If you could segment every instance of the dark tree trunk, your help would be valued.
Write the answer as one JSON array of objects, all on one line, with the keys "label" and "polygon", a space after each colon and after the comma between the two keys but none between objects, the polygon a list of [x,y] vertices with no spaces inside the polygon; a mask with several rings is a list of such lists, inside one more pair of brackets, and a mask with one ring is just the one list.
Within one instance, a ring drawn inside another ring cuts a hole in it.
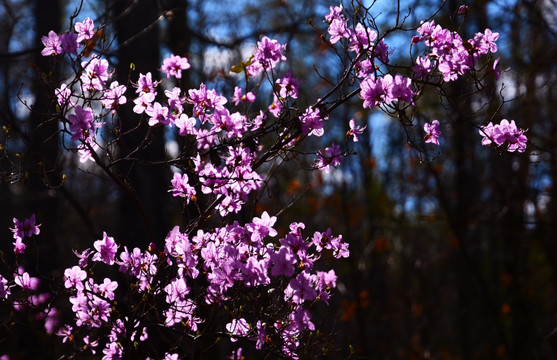
[{"label": "dark tree trunk", "polygon": [[[161,245],[169,228],[168,205],[169,195],[166,190],[170,185],[170,178],[164,166],[149,165],[150,162],[165,160],[165,149],[164,130],[160,127],[150,128],[144,117],[138,127],[139,116],[131,112],[129,105],[125,111],[119,112],[123,135],[120,142],[120,155],[125,158],[129,157],[119,169],[129,190],[121,193],[119,231],[119,241],[129,246],[145,246],[153,241]],[[152,73],[154,79],[158,78],[158,70],[160,62],[159,30],[156,22],[160,14],[156,1],[147,0],[133,1],[120,0],[117,4],[115,13],[117,34],[119,43],[117,73],[119,83],[129,85],[127,94],[130,101],[135,97],[133,88],[128,80],[137,81],[139,73]],[[135,64],[135,72],[130,72],[130,63]],[[139,158],[144,159],[143,163],[133,160]]]}]

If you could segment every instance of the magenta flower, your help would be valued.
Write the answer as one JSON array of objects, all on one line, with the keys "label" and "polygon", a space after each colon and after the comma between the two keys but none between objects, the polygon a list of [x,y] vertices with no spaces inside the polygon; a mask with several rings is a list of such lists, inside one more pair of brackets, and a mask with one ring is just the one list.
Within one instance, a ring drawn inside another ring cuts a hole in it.
[{"label": "magenta flower", "polygon": [[55,307],[50,307],[52,308],[47,308],[43,313],[45,317],[44,319],[45,321],[44,326],[47,333],[48,334],[54,334],[56,330],[59,326],[60,325],[60,321],[58,311]]},{"label": "magenta flower", "polygon": [[299,81],[293,77],[293,73],[291,69],[283,78],[277,79],[276,84],[280,87],[279,94],[281,98],[286,99],[289,97],[291,97],[296,100],[298,96],[299,85]]},{"label": "magenta flower", "polygon": [[303,331],[307,329],[311,330],[315,330],[315,326],[311,320],[311,316],[308,310],[301,307],[297,307],[295,311],[290,314],[291,326],[299,331]]},{"label": "magenta flower", "polygon": [[241,88],[237,86],[236,86],[234,90],[234,93],[232,98],[231,99],[235,106],[237,106],[242,102],[254,102],[255,100],[255,96],[252,92],[248,92],[244,95]]},{"label": "magenta flower", "polygon": [[277,118],[279,117],[283,107],[283,104],[276,94],[273,94],[273,102],[268,106],[268,110],[273,116]]},{"label": "magenta flower", "polygon": [[370,48],[377,37],[377,33],[368,27],[364,27],[361,23],[358,23],[355,28],[350,37],[350,46],[347,51],[354,51],[359,54],[361,50],[366,50]]},{"label": "magenta flower", "polygon": [[400,74],[396,74],[392,82],[392,86],[390,88],[392,98],[397,100],[406,102],[413,103],[414,92],[411,88],[411,79],[403,76]]},{"label": "magenta flower", "polygon": [[317,272],[318,284],[320,290],[323,290],[327,288],[335,288],[336,286],[337,274],[336,276],[335,271],[331,269],[330,271],[326,272],[319,271]]},{"label": "magenta flower", "polygon": [[110,280],[112,279],[105,278],[103,282],[103,283],[98,285],[98,289],[99,293],[101,296],[110,300],[114,300],[115,295],[114,292],[117,288],[119,284],[115,281]]},{"label": "magenta flower", "polygon": [[382,103],[389,104],[392,100],[391,87],[392,89],[392,80],[393,82],[392,75],[388,74],[383,77],[376,79],[372,74],[361,82],[360,86],[360,90],[359,97],[364,100],[363,107],[366,108],[372,109]]},{"label": "magenta flower", "polygon": [[328,173],[330,172],[330,166],[337,166],[341,164],[342,160],[342,154],[340,146],[336,145],[333,143],[330,147],[326,147],[324,151],[322,149],[317,153],[318,159],[316,166],[320,169],[324,168],[325,172]]},{"label": "magenta flower", "polygon": [[[30,277],[30,275],[26,272],[25,272],[18,274],[14,274],[14,280],[16,284],[16,285],[20,286],[23,290],[36,290],[38,287],[39,283],[39,279],[34,277]],[[20,270],[21,272],[21,267]]]},{"label": "magenta flower", "polygon": [[186,198],[187,203],[196,196],[196,192],[195,188],[189,185],[189,180],[187,174],[174,173],[173,178],[171,182],[172,186],[171,190],[174,197],[181,197]]},{"label": "magenta flower", "polygon": [[83,281],[87,278],[87,273],[78,266],[77,265],[65,270],[64,275],[65,282],[64,284],[67,289],[74,288],[78,290],[84,290]]},{"label": "magenta flower", "polygon": [[78,263],[79,267],[84,268],[88,264],[89,256],[95,252],[90,249],[89,248],[80,253],[78,251],[74,250],[73,249],[73,253],[77,256],[79,260]]},{"label": "magenta flower", "polygon": [[84,140],[91,136],[95,137],[94,136],[94,132],[95,126],[93,122],[94,118],[93,111],[91,108],[83,108],[78,105],[75,109],[75,114],[68,115],[68,120],[70,123],[70,130],[72,133],[72,140]]},{"label": "magenta flower", "polygon": [[89,61],[84,61],[81,65],[84,69],[80,79],[82,82],[82,90],[85,91],[96,91],[94,90],[102,91],[108,80],[112,74],[108,72],[109,66],[108,61],[104,59],[100,59],[96,57],[92,57]]},{"label": "magenta flower", "polygon": [[103,351],[104,357],[103,355],[102,360],[118,360],[122,359],[122,349],[118,343],[117,342],[113,342],[107,344]]},{"label": "magenta flower", "polygon": [[133,109],[133,112],[137,114],[141,114],[145,112],[145,111],[151,104],[154,101],[155,97],[155,93],[151,93],[151,92],[144,93],[142,92],[137,98],[133,100],[133,101],[135,105]]},{"label": "magenta flower", "polygon": [[340,41],[344,38],[350,38],[350,33],[347,28],[347,24],[345,19],[341,18],[333,19],[328,28],[328,32],[331,36],[329,41],[332,45]]},{"label": "magenta flower", "polygon": [[272,227],[276,222],[277,218],[275,216],[271,216],[265,211],[261,214],[261,218],[253,217],[252,222],[246,225],[247,228],[258,234],[256,237],[252,236],[253,240],[257,241],[264,238],[268,236],[274,237],[279,233]]},{"label": "magenta flower", "polygon": [[[92,152],[97,152],[95,151],[99,149],[99,145],[91,138],[93,137],[89,137],[84,140],[84,143],[79,144],[77,148],[78,149],[79,159],[80,163],[84,163],[90,160],[94,162],[95,161]],[[88,147],[90,146],[91,148]]]},{"label": "magenta flower", "polygon": [[94,242],[94,248],[98,251],[93,254],[92,261],[101,261],[109,265],[113,265],[115,261],[114,261],[116,253],[118,247],[113,238],[108,236],[105,231],[103,234],[103,239]]},{"label": "magenta flower", "polygon": [[432,143],[436,145],[439,145],[439,140],[437,139],[441,136],[441,132],[439,129],[439,122],[438,120],[434,120],[431,124],[427,123],[424,124],[424,130],[426,133],[425,139],[425,143]]},{"label": "magenta flower", "polygon": [[8,285],[8,280],[6,279],[1,275],[0,276],[0,300],[2,300],[7,299],[7,298],[11,293],[10,288],[12,287]]},{"label": "magenta flower", "polygon": [[77,34],[73,32],[69,32],[61,35],[59,37],[63,49],[65,53],[70,54],[77,55],[78,41],[77,43],[78,36]]},{"label": "magenta flower", "polygon": [[249,330],[249,325],[245,319],[243,318],[239,318],[241,319],[234,319],[229,323],[225,326],[226,330],[232,335],[230,340],[233,342],[237,341],[236,336],[241,337],[243,337],[247,335],[250,329]]},{"label": "magenta flower", "polygon": [[262,40],[257,43],[257,47],[254,53],[254,61],[260,63],[263,68],[268,69],[275,68],[278,63],[282,61],[286,61],[286,57],[280,52],[285,49],[286,45],[279,44],[277,40],[272,40],[267,37],[263,37]]},{"label": "magenta flower", "polygon": [[481,127],[479,131],[480,135],[484,136],[482,140],[482,145],[488,145],[494,142],[498,147],[506,144],[506,150],[510,152],[518,151],[523,153],[526,149],[527,138],[524,134],[527,130],[517,128],[514,120],[508,121],[507,119],[503,119],[499,124],[494,125],[490,122],[487,126]]},{"label": "magenta flower", "polygon": [[166,73],[167,78],[170,78],[170,76],[174,76],[178,79],[181,79],[182,75],[182,70],[190,69],[190,65],[187,58],[178,56],[172,54],[170,57],[164,59],[163,64],[161,70]]},{"label": "magenta flower", "polygon": [[354,140],[354,142],[358,142],[359,141],[358,136],[359,135],[363,133],[367,126],[362,127],[360,126],[355,125],[355,121],[356,120],[352,119],[349,122],[349,129],[346,134],[347,137],[353,136]]},{"label": "magenta flower", "polygon": [[325,133],[323,128],[324,124],[324,120],[328,120],[328,116],[322,117],[319,108],[308,107],[305,112],[299,119],[302,124],[302,134],[311,136],[312,135],[319,137]]},{"label": "magenta flower", "polygon": [[84,40],[88,40],[94,37],[94,22],[88,16],[87,18],[82,21],[84,22],[79,22],[74,25],[74,28],[78,35],[77,42],[81,43]]},{"label": "magenta flower", "polygon": [[342,4],[338,6],[330,6],[330,12],[325,16],[325,20],[330,23],[335,19],[342,18],[343,18],[342,12],[343,10]]},{"label": "magenta flower", "polygon": [[71,94],[72,96],[71,89],[66,85],[68,84],[61,84],[60,88],[55,89],[55,94],[57,97],[57,101],[60,106],[67,105],[71,107],[72,107],[76,104],[71,100]]},{"label": "magenta flower", "polygon": [[35,214],[33,214],[28,218],[23,221],[24,222],[17,220],[19,219],[13,217],[14,227],[9,229],[15,234],[13,235],[14,239],[20,238],[22,239],[25,237],[30,237],[34,235],[38,235],[40,232],[39,225],[35,225]]},{"label": "magenta flower", "polygon": [[278,252],[271,253],[271,260],[273,264],[273,268],[271,270],[271,276],[279,276],[284,275],[290,277],[294,274],[295,270],[294,266],[296,262],[296,258],[292,251],[289,247],[281,246]]},{"label": "magenta flower", "polygon": [[14,247],[14,253],[17,254],[23,254],[27,246],[24,242],[23,244],[22,238],[17,237],[13,243]]},{"label": "magenta flower", "polygon": [[110,109],[114,113],[118,109],[119,105],[125,104],[127,101],[126,96],[125,98],[126,86],[124,85],[119,85],[118,81],[113,81],[110,86],[104,93],[103,99],[101,99],[101,103],[105,109]]},{"label": "magenta flower", "polygon": [[425,77],[431,72],[432,68],[432,63],[428,57],[417,57],[416,61],[416,65],[413,68],[414,74],[415,72],[414,78],[418,79],[421,78]]},{"label": "magenta flower", "polygon": [[48,37],[44,36],[40,39],[45,47],[41,52],[41,56],[48,56],[61,54],[63,51],[62,46],[62,42],[60,38],[54,31],[49,31]]},{"label": "magenta flower", "polygon": [[313,286],[315,282],[315,275],[312,275],[306,272],[302,272],[296,276],[296,278],[292,279],[285,290],[285,302],[290,300],[294,303],[299,305],[306,301],[312,301],[317,297],[317,293]]},{"label": "magenta flower", "polygon": [[498,66],[499,64],[500,58],[496,58],[498,59],[495,59],[492,68],[492,72],[493,70],[495,80],[498,81],[503,73],[504,73],[510,70],[510,67],[506,68],[507,69],[502,69]]},{"label": "magenta flower", "polygon": [[145,113],[150,116],[149,122],[148,122],[150,126],[154,126],[158,124],[169,125],[171,124],[171,120],[170,120],[168,108],[163,106],[159,102],[155,102],[153,105],[149,104],[147,108],[145,109]]},{"label": "magenta flower", "polygon": [[137,83],[132,85],[136,88],[136,93],[140,94],[145,93],[152,93],[156,95],[156,91],[155,88],[159,85],[160,81],[154,81],[152,80],[152,76],[150,72],[146,73],[148,74],[141,74],[140,73],[139,78]]},{"label": "magenta flower", "polygon": [[185,136],[193,134],[195,130],[196,120],[194,117],[189,117],[189,116],[185,114],[181,114],[175,121],[175,125],[178,127],[180,136]]}]

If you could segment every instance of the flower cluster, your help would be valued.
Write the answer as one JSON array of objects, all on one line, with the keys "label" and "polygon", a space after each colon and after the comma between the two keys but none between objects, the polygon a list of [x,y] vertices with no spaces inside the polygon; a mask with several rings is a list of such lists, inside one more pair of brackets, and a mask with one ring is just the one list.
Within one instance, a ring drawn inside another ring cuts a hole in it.
[{"label": "flower cluster", "polygon": [[389,64],[389,48],[383,39],[376,43],[377,33],[361,23],[350,26],[341,6],[330,7],[330,12],[326,17],[326,21],[329,22],[328,32],[331,36],[329,41],[332,45],[342,41],[347,52],[351,52],[356,54],[355,68],[357,77],[362,78],[359,96],[364,102],[363,107],[371,109],[382,104],[388,105],[395,101],[413,103],[414,95],[411,79],[405,77],[400,74],[379,76],[378,71],[377,60],[385,64]]},{"label": "flower cluster", "polygon": [[[230,98],[202,82],[197,88],[185,90],[167,85],[179,81],[190,66],[188,59],[173,54],[163,60],[159,74],[141,73],[126,85],[112,80],[114,72],[101,53],[89,56],[84,45],[95,36],[95,23],[89,18],[75,24],[73,31],[58,35],[52,31],[42,38],[44,57],[67,56],[76,68],[75,77],[54,90],[66,135],[77,144],[80,161],[99,160],[95,152],[101,147],[112,157],[111,146],[103,146],[101,133],[114,134],[118,141],[119,128],[104,119],[116,117],[121,106],[131,106],[139,121],[153,129],[162,129],[187,143],[188,149],[168,163],[174,174],[168,186],[173,197],[182,198],[184,203],[196,206],[203,215],[182,231],[177,225],[168,234],[160,251],[154,243],[145,249],[124,247],[106,233],[88,249],[77,253],[77,265],[65,269],[63,282],[73,314],[73,321],[59,327],[56,309],[47,305],[49,297],[39,292],[39,280],[20,267],[10,279],[0,275],[0,300],[11,300],[16,311],[42,306],[37,317],[44,320],[48,332],[57,332],[63,342],[72,341],[83,351],[102,354],[103,359],[119,359],[129,355],[125,343],[139,349],[154,334],[165,331],[195,338],[211,330],[235,343],[240,339],[253,342],[256,349],[267,349],[296,360],[307,343],[308,334],[316,329],[311,310],[319,302],[327,303],[338,281],[335,271],[316,265],[323,255],[336,259],[349,257],[348,244],[329,230],[304,236],[305,223],[293,223],[279,235],[275,225],[277,219],[266,212],[243,222],[225,221],[228,215],[239,212],[252,194],[262,189],[266,181],[258,171],[261,165],[309,137],[326,137],[330,108],[328,96],[296,109],[300,82],[291,71],[281,73],[287,46],[265,36],[258,42],[250,59],[239,66],[246,75],[246,88],[235,86]],[[396,113],[416,104],[424,82],[437,69],[439,81],[452,81],[473,69],[481,56],[496,52],[498,34],[487,29],[464,42],[457,33],[442,28],[431,21],[420,26],[411,44],[423,43],[427,49],[405,76],[394,72],[389,64],[390,49],[384,38],[363,23],[350,24],[342,6],[334,6],[326,16],[328,41],[331,46],[342,46],[351,62],[344,85],[353,86],[352,95],[359,94],[364,108]],[[509,151],[525,151],[527,139],[513,121],[502,120],[497,126],[491,123],[481,128],[482,144],[504,146]],[[339,166],[348,152],[334,143],[311,154],[318,155],[314,167],[329,172],[331,166]],[[21,255],[26,249],[23,239],[40,233],[34,215],[24,221],[14,220],[14,252]],[[439,120],[424,124],[425,143],[439,144]],[[351,118],[345,138],[356,142],[365,129]],[[200,229],[199,223],[217,214],[224,220],[217,226]],[[272,93],[266,103],[260,91],[261,79],[268,80]],[[263,313],[257,306],[245,306],[255,301],[268,305]],[[164,359],[175,360],[180,354],[165,351]],[[250,110],[256,100],[265,104],[264,109]],[[261,140],[267,133],[277,137],[274,142]],[[128,87],[136,90],[129,100],[125,95]],[[207,317],[211,313],[218,313],[219,323]],[[337,101],[337,106],[352,97],[348,94]],[[491,70],[500,75],[496,60]],[[159,75],[166,76],[165,83],[157,79]],[[239,347],[233,356],[242,355]]]},{"label": "flower cluster", "polygon": [[528,130],[521,129],[517,127],[514,120],[508,121],[507,119],[503,119],[500,123],[494,125],[491,121],[488,125],[480,127],[479,134],[483,136],[482,145],[489,145],[493,143],[498,147],[505,145],[507,151],[512,152],[516,151],[523,152],[526,150],[527,137],[523,134]]},{"label": "flower cluster", "polygon": [[443,28],[432,20],[431,22],[423,22],[417,31],[421,36],[414,36],[412,40],[412,44],[417,44],[423,41],[429,49],[429,53],[422,57],[418,57],[415,68],[417,78],[424,77],[428,74],[436,67],[441,72],[444,81],[453,81],[464,74],[475,66],[480,57],[489,53],[495,53],[497,50],[496,40],[500,37],[498,33],[494,33],[489,29],[485,29],[484,33],[478,33],[471,39],[464,41],[457,32],[452,31]]},{"label": "flower cluster", "polygon": [[36,225],[35,214],[28,218],[23,221],[18,220],[17,218],[13,218],[14,227],[9,229],[12,231],[15,242],[13,243],[14,247],[14,252],[17,254],[22,254],[25,250],[27,246],[22,240],[26,237],[30,237],[34,235],[38,235],[40,232],[39,225]]},{"label": "flower cluster", "polygon": [[371,109],[382,104],[388,105],[395,100],[413,103],[414,92],[411,88],[411,80],[397,73],[394,78],[389,74],[384,76],[376,79],[374,75],[370,75],[361,82],[359,96],[364,100],[363,107]]},{"label": "flower cluster", "polygon": [[[171,230],[165,240],[164,250],[157,254],[135,248],[131,252],[125,247],[119,254],[116,242],[105,233],[102,239],[94,242],[94,250],[88,249],[79,254],[79,264],[64,271],[64,286],[73,294],[69,297],[76,322],[61,327],[57,334],[65,340],[81,332],[86,334],[82,340],[94,355],[101,347],[103,354],[119,358],[123,355],[122,343],[126,341],[143,342],[150,338],[146,323],[162,316],[165,326],[194,334],[206,323],[196,310],[202,306],[216,305],[220,308],[234,308],[234,304],[251,293],[266,294],[277,309],[259,313],[235,310],[222,330],[229,335],[232,342],[242,338],[254,341],[257,349],[264,349],[270,337],[279,345],[281,351],[296,360],[301,335],[315,329],[309,308],[319,301],[328,302],[330,291],[336,287],[337,276],[333,270],[326,272],[315,270],[315,264],[325,250],[337,259],[349,256],[348,246],[340,236],[333,236],[330,229],[324,233],[316,232],[311,239],[303,236],[304,223],[293,223],[286,235],[275,241],[278,233],[274,226],[277,218],[264,213],[243,226],[236,222],[210,232],[199,231],[194,237],[182,232],[178,226]],[[133,289],[142,295],[142,299],[159,298],[166,305],[161,309],[154,308],[139,319],[126,318],[117,305],[115,291],[121,287]],[[94,274],[93,264],[89,260],[116,267],[130,278],[123,283],[107,278],[98,284],[87,274]],[[192,290],[200,276],[207,283],[205,291],[201,293]],[[156,276],[163,271],[167,276]]]},{"label": "flower cluster", "polygon": [[[39,291],[40,282],[39,278],[30,275],[23,266],[18,266],[13,275],[12,280],[0,275],[0,301],[10,300],[14,310],[21,312],[28,310],[34,314],[33,317],[36,321],[44,321],[44,326],[47,333],[51,334],[55,332],[59,325],[58,312],[56,308],[52,307],[49,303],[52,295]],[[14,253],[20,255],[24,253],[27,246],[23,241],[24,238],[29,238],[40,233],[39,225],[36,225],[35,214],[22,221],[15,218],[13,219],[14,227],[10,229],[15,240],[14,244]]]}]

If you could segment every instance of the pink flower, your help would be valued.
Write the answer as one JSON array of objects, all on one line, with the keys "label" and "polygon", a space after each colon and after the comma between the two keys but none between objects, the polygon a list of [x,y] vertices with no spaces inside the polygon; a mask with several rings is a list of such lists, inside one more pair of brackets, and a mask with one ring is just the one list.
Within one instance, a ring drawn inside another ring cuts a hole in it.
[{"label": "pink flower", "polygon": [[114,265],[114,260],[116,253],[118,247],[113,238],[108,236],[104,231],[102,240],[98,240],[94,242],[94,247],[97,251],[93,256],[92,261],[101,261],[109,265]]},{"label": "pink flower", "polygon": [[237,106],[242,102],[254,102],[255,100],[255,96],[252,92],[248,92],[244,95],[242,94],[242,90],[240,87],[236,86],[235,88],[233,97],[231,99],[232,103],[233,101],[236,107]]},{"label": "pink flower", "polygon": [[82,87],[83,91],[90,91],[92,92],[96,90],[102,91],[112,73],[108,71],[109,67],[109,64],[107,60],[94,57],[88,61],[84,61],[81,65],[84,69],[80,79],[82,82]]},{"label": "pink flower", "polygon": [[350,33],[347,28],[346,20],[342,18],[333,19],[328,28],[328,32],[331,36],[329,41],[332,45],[340,41],[344,38],[350,38]]},{"label": "pink flower", "polygon": [[237,336],[242,337],[247,335],[249,331],[249,326],[247,322],[244,318],[239,318],[241,319],[234,319],[229,323],[225,326],[226,330],[232,335],[233,335],[230,340],[234,342],[238,340],[234,337]]},{"label": "pink flower", "polygon": [[181,79],[182,75],[182,70],[190,69],[190,65],[187,58],[178,56],[172,54],[170,57],[164,59],[163,64],[161,70],[165,72],[167,77],[174,76],[178,79]]},{"label": "pink flower", "polygon": [[438,120],[434,120],[431,124],[427,123],[424,124],[424,130],[426,133],[425,139],[425,143],[432,143],[439,146],[439,142],[438,138],[442,135],[439,129],[439,122]]},{"label": "pink flower", "polygon": [[19,219],[13,217],[14,227],[9,229],[15,234],[13,235],[14,239],[20,238],[22,239],[25,237],[30,237],[34,235],[38,235],[40,232],[39,225],[35,225],[35,214],[33,214],[28,218],[23,221],[24,222],[17,220]]},{"label": "pink flower", "polygon": [[27,247],[25,243],[23,243],[22,238],[18,237],[17,237],[15,242],[13,243],[14,247],[14,253],[17,254],[23,254],[26,248]]},{"label": "pink flower", "polygon": [[330,173],[330,166],[337,166],[341,164],[342,158],[342,154],[340,146],[336,145],[333,143],[330,147],[326,147],[324,151],[320,151],[316,154],[318,155],[317,168],[324,168],[325,172]]},{"label": "pink flower", "polygon": [[24,272],[20,274],[14,274],[14,280],[16,284],[16,285],[20,286],[23,290],[36,290],[38,287],[39,283],[39,279],[34,277],[30,277],[30,275],[26,272]]},{"label": "pink flower", "polygon": [[150,116],[149,122],[148,122],[150,126],[154,126],[158,124],[168,125],[172,124],[169,116],[169,112],[167,107],[163,107],[158,101],[153,104],[149,104],[147,108],[145,109],[145,113]]},{"label": "pink flower", "polygon": [[311,136],[312,135],[319,137],[325,133],[323,128],[324,124],[324,120],[328,120],[328,116],[322,117],[319,108],[308,107],[304,114],[300,116],[300,121],[302,124],[302,134]]},{"label": "pink flower", "polygon": [[45,56],[56,55],[61,54],[63,51],[62,46],[62,42],[58,35],[53,31],[49,31],[48,37],[44,36],[40,39],[45,47],[41,52],[41,55]]},{"label": "pink flower", "polygon": [[527,138],[524,134],[527,130],[517,128],[514,120],[508,121],[507,119],[503,119],[500,123],[495,125],[491,122],[487,125],[480,128],[479,133],[483,136],[482,145],[490,145],[493,141],[498,146],[505,145],[507,146],[506,150],[510,152],[518,151],[523,153],[526,149]]},{"label": "pink flower", "polygon": [[94,136],[94,132],[95,126],[93,122],[94,118],[93,111],[91,108],[83,108],[78,105],[75,109],[75,114],[68,115],[68,120],[70,123],[70,130],[73,134],[72,135],[72,140],[84,140],[91,136]]},{"label": "pink flower", "polygon": [[393,100],[391,91],[393,80],[392,75],[388,74],[383,77],[377,79],[372,75],[363,80],[360,86],[360,90],[359,97],[364,100],[363,107],[371,109],[383,103],[388,104]]},{"label": "pink flower", "polygon": [[254,53],[254,62],[258,62],[263,68],[268,69],[275,68],[278,63],[282,61],[286,61],[286,57],[280,52],[286,48],[286,44],[279,44],[276,40],[272,40],[267,37],[263,37],[262,40],[257,43],[257,47]]},{"label": "pink flower", "polygon": [[112,110],[113,113],[115,113],[119,106],[127,102],[126,96],[125,98],[126,86],[124,85],[119,85],[118,81],[113,81],[110,86],[104,93],[103,99],[101,99],[101,103],[104,108]]},{"label": "pink flower", "polygon": [[57,97],[57,101],[60,106],[67,105],[71,107],[75,105],[73,101],[71,99],[71,89],[66,85],[68,84],[61,84],[60,88],[55,89],[55,94]]},{"label": "pink flower", "polygon": [[277,79],[276,84],[280,87],[279,94],[281,98],[286,99],[291,96],[292,98],[297,100],[299,87],[299,83],[297,79],[293,77],[293,73],[291,69],[283,78]]},{"label": "pink flower", "polygon": [[367,126],[362,127],[358,126],[355,125],[355,121],[356,120],[352,119],[349,122],[349,129],[346,134],[347,137],[353,136],[354,140],[354,142],[359,142],[358,135],[362,134]]},{"label": "pink flower", "polygon": [[77,41],[78,36],[77,34],[73,32],[69,32],[61,35],[59,37],[63,49],[65,53],[70,54],[77,55],[78,42]]},{"label": "pink flower", "polygon": [[169,191],[172,191],[174,197],[181,197],[186,198],[187,203],[196,196],[196,192],[195,188],[190,185],[189,186],[188,177],[186,174],[175,173],[171,182],[173,188]]},{"label": "pink flower", "polygon": [[64,273],[65,282],[64,284],[67,289],[74,288],[78,290],[84,290],[83,281],[87,278],[87,273],[78,266],[77,265],[70,268],[66,269]]},{"label": "pink flower", "polygon": [[7,298],[11,293],[10,288],[12,287],[8,285],[8,280],[6,279],[1,275],[0,276],[0,300],[7,299]]},{"label": "pink flower", "polygon": [[74,25],[74,28],[78,35],[77,41],[80,43],[84,40],[88,40],[94,37],[94,22],[88,16],[87,18],[82,21],[84,22],[79,22]]}]

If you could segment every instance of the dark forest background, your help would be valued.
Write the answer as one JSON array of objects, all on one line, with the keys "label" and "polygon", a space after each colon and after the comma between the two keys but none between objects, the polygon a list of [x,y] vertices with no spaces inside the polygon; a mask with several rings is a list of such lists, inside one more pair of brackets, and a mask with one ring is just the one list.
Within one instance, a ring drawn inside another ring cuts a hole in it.
[{"label": "dark forest background", "polygon": [[[402,127],[401,120],[363,109],[357,101],[336,110],[328,124],[333,130],[325,141],[343,143],[351,116],[365,121],[367,128],[343,165],[328,176],[293,162],[279,168],[265,193],[243,215],[246,219],[267,209],[272,215],[282,210],[279,227],[301,220],[311,229],[331,228],[350,243],[351,257],[335,269],[339,275],[339,290],[321,321],[332,334],[337,351],[329,358],[387,359],[557,359],[557,59],[557,4],[555,0],[480,0],[460,2],[447,0],[435,18],[442,26],[457,28],[466,39],[488,27],[499,33],[500,66],[510,68],[497,83],[492,78],[479,94],[463,79],[445,86],[451,101],[441,101],[437,93],[424,94],[413,127]],[[106,231],[128,246],[146,246],[150,241],[138,210],[111,180],[89,167],[79,166],[76,155],[64,149],[57,135],[59,124],[47,117],[54,107],[52,81],[62,81],[71,74],[63,62],[50,72],[51,59],[40,56],[41,38],[51,30],[65,32],[79,2],[58,0],[1,0],[0,5],[0,151],[0,223],[1,249],[10,260],[12,217],[24,218],[35,212],[41,225],[39,262],[29,265],[46,275],[61,278],[64,269],[76,263],[70,250],[87,248]],[[139,72],[158,73],[163,57],[171,53],[188,57],[193,68],[184,73],[182,89],[196,88],[201,81],[230,96],[238,79],[229,76],[230,67],[248,58],[251,47],[262,35],[277,36],[289,44],[285,55],[295,75],[301,79],[301,106],[309,104],[325,92],[342,70],[341,63],[319,36],[326,27],[322,20],[332,2],[319,0],[205,1],[183,0],[87,0],[76,22],[89,15],[98,25],[107,24],[99,34],[99,43],[109,34],[116,35],[107,55],[121,84],[136,79]],[[185,222],[180,202],[167,194],[171,176],[168,168],[123,161],[119,170],[133,187],[149,218],[152,237],[161,243],[172,226]],[[12,313],[17,325],[0,329],[0,354],[10,350],[20,359],[57,358],[63,349],[57,337],[41,335],[41,325]],[[514,119],[519,127],[528,129],[529,148],[525,154],[500,152],[481,145],[477,127],[492,120],[498,123],[501,118]],[[413,146],[423,135],[420,124],[439,118],[443,135],[440,147]],[[140,157],[161,159],[174,139],[160,132]],[[409,20],[419,26],[420,15],[434,13],[441,2],[416,0],[400,7],[412,6]],[[393,1],[377,1],[377,24],[387,30],[398,9]],[[408,63],[408,42],[413,33],[403,33],[393,40],[392,62]],[[143,139],[145,128],[124,139],[130,149]],[[465,17],[456,13],[462,3],[470,7]],[[127,117],[120,113],[125,129]]]}]

